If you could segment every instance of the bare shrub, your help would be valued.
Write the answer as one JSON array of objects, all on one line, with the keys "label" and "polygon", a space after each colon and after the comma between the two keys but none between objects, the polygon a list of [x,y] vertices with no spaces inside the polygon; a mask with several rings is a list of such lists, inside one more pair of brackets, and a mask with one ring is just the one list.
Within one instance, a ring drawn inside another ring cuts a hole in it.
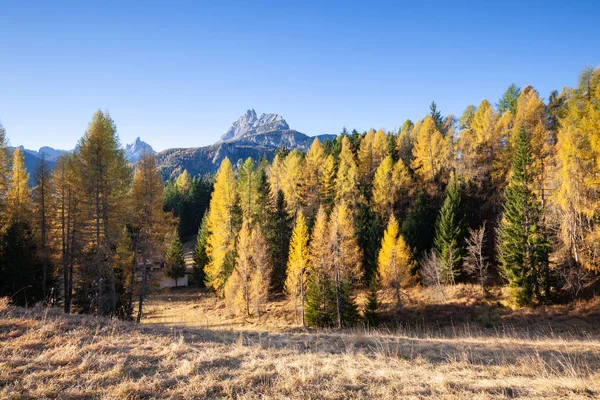
[{"label": "bare shrub", "polygon": [[481,287],[481,292],[482,296],[485,296],[485,285],[489,277],[489,267],[490,265],[484,253],[485,237],[485,230],[486,226],[485,221],[479,229],[468,229],[468,237],[466,238],[467,252],[464,267],[465,272],[477,278]]}]

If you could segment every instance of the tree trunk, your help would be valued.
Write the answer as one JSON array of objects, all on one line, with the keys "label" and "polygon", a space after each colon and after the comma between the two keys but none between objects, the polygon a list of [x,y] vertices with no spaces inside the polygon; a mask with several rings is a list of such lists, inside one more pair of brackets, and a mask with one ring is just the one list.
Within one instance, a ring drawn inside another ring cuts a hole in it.
[{"label": "tree trunk", "polygon": [[140,323],[142,315],[142,312],[144,296],[146,280],[147,268],[145,264],[145,256],[143,259],[142,274],[142,276],[140,288],[140,291],[138,307],[138,312],[136,320],[137,323]]}]

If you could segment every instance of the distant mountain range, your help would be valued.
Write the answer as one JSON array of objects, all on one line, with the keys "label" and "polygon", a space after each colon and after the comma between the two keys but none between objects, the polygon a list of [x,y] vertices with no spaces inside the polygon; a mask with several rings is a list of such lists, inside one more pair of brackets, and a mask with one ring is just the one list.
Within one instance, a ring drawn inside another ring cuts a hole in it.
[{"label": "distant mountain range", "polygon": [[[125,156],[132,163],[136,163],[144,153],[156,154],[162,176],[166,180],[176,177],[186,169],[192,176],[203,175],[216,172],[222,160],[226,157],[235,165],[250,157],[257,159],[264,156],[271,160],[279,148],[283,146],[289,149],[296,149],[307,150],[315,138],[322,140],[333,139],[337,135],[321,135],[313,137],[289,128],[288,124],[279,114],[262,114],[259,118],[252,108],[242,115],[225,133],[217,143],[209,146],[190,148],[173,148],[156,153],[151,146],[143,141],[138,137],[134,142],[125,146]],[[33,182],[35,173],[43,155],[52,168],[61,154],[68,152],[67,150],[59,150],[44,146],[37,151],[25,149],[21,146],[25,160],[25,165],[30,174],[30,182]]]},{"label": "distant mountain range", "polygon": [[321,135],[313,137],[289,128],[288,123],[278,114],[263,114],[258,118],[255,110],[251,109],[234,122],[217,143],[208,146],[193,148],[178,148],[168,149],[158,153],[157,158],[164,180],[174,178],[186,169],[191,175],[202,175],[216,172],[222,160],[227,156],[234,165],[249,157],[256,159],[265,156],[271,161],[279,148],[283,146],[289,149],[297,149],[307,150],[315,138],[322,140],[335,138],[337,135]]}]

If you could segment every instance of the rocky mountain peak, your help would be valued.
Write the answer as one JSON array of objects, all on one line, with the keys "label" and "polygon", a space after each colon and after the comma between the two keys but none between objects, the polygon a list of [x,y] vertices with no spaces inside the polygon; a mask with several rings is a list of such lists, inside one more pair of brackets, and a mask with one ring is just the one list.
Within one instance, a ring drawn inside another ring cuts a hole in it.
[{"label": "rocky mountain peak", "polygon": [[138,136],[134,142],[135,143],[127,144],[125,148],[125,155],[128,160],[133,163],[137,162],[143,154],[154,154],[156,153],[150,145],[143,141],[139,138]]},{"label": "rocky mountain peak", "polygon": [[229,141],[252,135],[274,132],[289,129],[289,126],[282,116],[275,114],[262,114],[259,118],[253,108],[244,114],[236,121],[232,125],[228,131],[221,137],[221,141]]}]

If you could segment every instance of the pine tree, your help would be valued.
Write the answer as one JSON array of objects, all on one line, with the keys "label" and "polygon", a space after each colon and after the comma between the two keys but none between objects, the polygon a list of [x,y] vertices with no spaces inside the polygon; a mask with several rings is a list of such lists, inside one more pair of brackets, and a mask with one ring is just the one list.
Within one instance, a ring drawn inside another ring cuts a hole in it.
[{"label": "pine tree", "polygon": [[30,222],[31,217],[30,212],[31,193],[28,182],[29,176],[24,164],[24,156],[19,147],[13,151],[12,172],[12,176],[7,195],[7,203],[8,219],[9,223],[26,222]]},{"label": "pine tree", "polygon": [[434,247],[442,264],[443,278],[443,283],[455,283],[455,278],[459,273],[458,269],[460,266],[464,251],[464,236],[465,226],[463,212],[461,205],[461,192],[455,175],[453,179],[446,189],[446,195],[442,206],[439,212],[435,225]]},{"label": "pine tree", "polygon": [[437,130],[443,135],[447,134],[446,133],[445,128],[444,130],[445,124],[444,123],[445,121],[441,114],[441,112],[437,109],[437,105],[434,100],[430,105],[430,116]]},{"label": "pine tree", "polygon": [[526,305],[531,303],[535,295],[539,300],[540,292],[540,267],[548,257],[548,247],[540,234],[539,223],[540,210],[539,203],[534,191],[534,179],[532,175],[530,138],[524,128],[520,127],[517,133],[516,144],[513,157],[510,183],[506,189],[504,210],[499,231],[498,244],[499,259],[503,276],[508,280],[515,302],[520,305]]},{"label": "pine tree", "polygon": [[364,319],[366,327],[374,327],[378,325],[379,321],[378,308],[379,310],[379,303],[377,295],[377,288],[375,283],[372,283],[369,287],[368,297],[365,306]]},{"label": "pine tree", "polygon": [[232,270],[235,257],[235,220],[234,210],[236,203],[236,183],[232,165],[227,157],[222,162],[215,178],[215,182],[210,204],[210,212],[208,220],[208,229],[210,233],[207,240],[206,253],[210,260],[205,269],[207,285],[221,295],[224,285]]},{"label": "pine tree", "polygon": [[175,280],[176,286],[178,286],[178,279],[184,277],[186,269],[183,248],[181,241],[177,232],[173,232],[171,236],[170,244],[165,255],[165,275]]},{"label": "pine tree", "polygon": [[201,225],[198,231],[196,243],[194,248],[193,259],[194,279],[197,285],[202,288],[205,287],[205,275],[204,270],[209,261],[206,251],[207,241],[209,235],[208,226],[208,212],[205,212]]},{"label": "pine tree", "polygon": [[498,110],[503,115],[506,111],[510,111],[515,116],[517,109],[517,99],[520,97],[521,89],[513,83],[511,84],[497,104]]},{"label": "pine tree", "polygon": [[271,288],[274,293],[279,293],[283,292],[286,278],[286,269],[292,226],[292,222],[290,217],[287,212],[287,208],[283,192],[279,191],[275,199],[275,204],[269,206],[267,222],[266,227],[263,229],[269,250],[269,254],[272,261],[272,265]]},{"label": "pine tree", "polygon": [[11,301],[20,306],[27,306],[43,300],[42,285],[42,266],[36,250],[36,241],[32,231],[28,223],[24,221],[17,221],[8,226],[2,236],[0,253],[3,255],[0,261],[0,276],[3,278],[0,281],[0,296],[7,296],[11,298]]},{"label": "pine tree", "polygon": [[378,274],[381,284],[385,287],[390,287],[394,289],[396,295],[397,307],[400,308],[401,304],[401,295],[400,288],[402,280],[408,275],[410,268],[410,250],[399,231],[399,225],[393,214],[390,218],[381,243],[381,247],[378,257]]},{"label": "pine tree", "polygon": [[287,277],[285,283],[285,288],[287,293],[294,298],[296,311],[298,309],[297,304],[300,303],[300,309],[302,326],[305,326],[305,314],[304,310],[306,286],[306,274],[309,260],[308,243],[309,238],[308,231],[303,213],[299,211],[296,217],[296,222],[292,233],[289,251],[289,256],[287,266]]}]

